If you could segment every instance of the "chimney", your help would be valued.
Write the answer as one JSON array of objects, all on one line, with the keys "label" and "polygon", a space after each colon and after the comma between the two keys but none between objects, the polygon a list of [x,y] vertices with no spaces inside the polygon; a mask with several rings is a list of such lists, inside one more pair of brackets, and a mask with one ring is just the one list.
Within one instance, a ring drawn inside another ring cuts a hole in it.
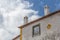
[{"label": "chimney", "polygon": [[26,15],[24,18],[24,24],[28,23],[28,17]]},{"label": "chimney", "polygon": [[48,15],[49,13],[49,8],[46,4],[44,7],[44,15]]}]

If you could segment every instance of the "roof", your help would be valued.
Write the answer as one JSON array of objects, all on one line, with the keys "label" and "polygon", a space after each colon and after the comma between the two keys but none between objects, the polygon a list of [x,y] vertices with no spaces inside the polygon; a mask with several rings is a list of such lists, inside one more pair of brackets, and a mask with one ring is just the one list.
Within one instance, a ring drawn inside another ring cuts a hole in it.
[{"label": "roof", "polygon": [[19,37],[21,36],[19,35],[14,38],[12,39],[14,40],[18,38]]},{"label": "roof", "polygon": [[38,19],[30,22],[30,23],[25,24],[17,28],[23,28],[31,24],[41,20],[51,16],[60,12],[60,10],[53,12],[49,14]]}]

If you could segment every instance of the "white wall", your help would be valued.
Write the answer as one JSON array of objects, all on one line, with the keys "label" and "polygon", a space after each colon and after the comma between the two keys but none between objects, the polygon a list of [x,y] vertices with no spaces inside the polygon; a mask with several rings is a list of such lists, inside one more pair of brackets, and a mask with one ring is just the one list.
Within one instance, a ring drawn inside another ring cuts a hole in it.
[{"label": "white wall", "polygon": [[[59,13],[57,14],[56,14],[52,16],[39,21],[27,26],[28,27],[23,28],[23,37],[27,40],[40,40],[40,36],[41,38],[43,34],[44,37],[44,34],[50,31],[54,31],[58,33],[59,31],[60,33],[60,13]],[[37,24],[39,24],[40,22],[41,34],[41,35],[34,37],[32,37],[32,27]],[[52,26],[50,30],[47,29],[47,25],[49,24],[53,25]]]}]

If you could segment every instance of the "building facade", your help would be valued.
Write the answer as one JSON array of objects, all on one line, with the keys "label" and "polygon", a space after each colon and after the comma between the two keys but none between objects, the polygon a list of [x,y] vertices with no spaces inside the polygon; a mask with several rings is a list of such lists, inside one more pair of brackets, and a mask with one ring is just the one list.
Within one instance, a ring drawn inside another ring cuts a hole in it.
[{"label": "building facade", "polygon": [[59,10],[57,11],[56,11],[52,13],[50,13],[40,18],[29,23],[27,23],[19,27],[21,29],[20,32],[20,37],[17,37],[17,40],[19,39],[22,40],[58,40],[56,39],[60,40],[60,10]]}]

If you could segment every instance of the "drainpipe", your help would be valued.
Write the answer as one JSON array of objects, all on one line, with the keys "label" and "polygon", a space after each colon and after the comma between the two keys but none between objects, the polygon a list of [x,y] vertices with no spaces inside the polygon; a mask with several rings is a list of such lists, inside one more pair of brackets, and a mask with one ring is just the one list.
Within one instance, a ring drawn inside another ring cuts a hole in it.
[{"label": "drainpipe", "polygon": [[20,40],[22,40],[22,26],[20,29]]}]

